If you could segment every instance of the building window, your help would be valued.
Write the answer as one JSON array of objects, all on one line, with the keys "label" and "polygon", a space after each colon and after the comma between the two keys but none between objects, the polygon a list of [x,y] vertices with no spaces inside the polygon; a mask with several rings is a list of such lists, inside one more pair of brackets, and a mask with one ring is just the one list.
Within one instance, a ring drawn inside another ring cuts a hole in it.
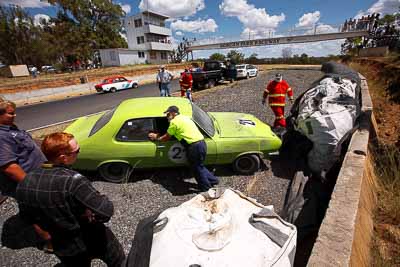
[{"label": "building window", "polygon": [[168,57],[167,52],[161,52],[161,59],[168,59]]},{"label": "building window", "polygon": [[142,27],[142,19],[136,19],[134,20],[135,28]]},{"label": "building window", "polygon": [[150,51],[150,59],[157,59],[157,55],[156,51]]},{"label": "building window", "polygon": [[144,43],[144,36],[138,36],[137,39],[137,43],[140,44]]},{"label": "building window", "polygon": [[110,58],[113,62],[114,61],[116,60],[116,55],[115,51],[110,51]]},{"label": "building window", "polygon": [[145,53],[144,52],[140,52],[139,50],[138,55],[139,58],[144,58],[145,57]]}]

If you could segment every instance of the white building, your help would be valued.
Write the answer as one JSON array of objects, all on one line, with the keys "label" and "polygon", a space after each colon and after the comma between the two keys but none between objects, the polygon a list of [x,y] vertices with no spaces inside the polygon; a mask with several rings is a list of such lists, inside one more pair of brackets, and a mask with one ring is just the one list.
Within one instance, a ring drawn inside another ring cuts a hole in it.
[{"label": "white building", "polygon": [[160,64],[169,63],[169,55],[173,48],[170,38],[172,34],[171,30],[165,26],[165,21],[169,17],[150,11],[145,11],[125,19],[124,24],[126,32],[128,45],[128,49],[100,49],[100,55],[102,60],[103,66],[117,66],[133,64],[142,64],[147,63]]}]

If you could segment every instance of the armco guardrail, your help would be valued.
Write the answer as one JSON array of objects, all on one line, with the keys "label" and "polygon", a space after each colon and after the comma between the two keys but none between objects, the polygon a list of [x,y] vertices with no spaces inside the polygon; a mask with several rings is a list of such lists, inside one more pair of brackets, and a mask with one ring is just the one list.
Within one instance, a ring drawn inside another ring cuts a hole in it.
[{"label": "armco guardrail", "polygon": [[319,231],[317,239],[308,262],[308,266],[369,266],[369,257],[370,243],[373,227],[371,212],[374,204],[374,194],[369,174],[370,168],[367,163],[368,150],[368,146],[370,135],[374,133],[372,125],[373,116],[372,111],[373,107],[365,77],[360,75],[362,82],[361,86],[362,98],[362,112],[360,120],[360,127],[353,135],[343,162],[326,214]]}]

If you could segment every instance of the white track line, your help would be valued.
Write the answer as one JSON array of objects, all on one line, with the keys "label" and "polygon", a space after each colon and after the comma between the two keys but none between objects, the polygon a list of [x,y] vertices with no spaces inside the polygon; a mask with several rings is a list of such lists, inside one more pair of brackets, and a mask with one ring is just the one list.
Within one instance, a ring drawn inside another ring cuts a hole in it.
[{"label": "white track line", "polygon": [[71,119],[60,122],[55,123],[43,126],[42,126],[35,128],[27,130],[27,132],[30,132],[39,130],[50,127],[58,125],[69,122],[76,120],[82,117],[87,117],[91,116],[96,115],[103,112],[107,111],[109,110],[106,110],[102,111],[94,113],[87,115],[86,115]]}]

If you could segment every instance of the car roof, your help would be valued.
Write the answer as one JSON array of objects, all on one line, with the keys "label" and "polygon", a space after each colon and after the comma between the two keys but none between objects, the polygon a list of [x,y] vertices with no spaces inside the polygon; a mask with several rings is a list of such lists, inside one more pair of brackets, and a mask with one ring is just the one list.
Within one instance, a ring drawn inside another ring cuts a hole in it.
[{"label": "car roof", "polygon": [[113,118],[124,121],[135,118],[154,117],[165,117],[164,111],[170,106],[176,106],[179,108],[180,114],[186,115],[192,117],[192,107],[190,102],[188,99],[176,97],[146,97],[144,98],[135,98],[126,100],[120,103],[115,112]]}]

